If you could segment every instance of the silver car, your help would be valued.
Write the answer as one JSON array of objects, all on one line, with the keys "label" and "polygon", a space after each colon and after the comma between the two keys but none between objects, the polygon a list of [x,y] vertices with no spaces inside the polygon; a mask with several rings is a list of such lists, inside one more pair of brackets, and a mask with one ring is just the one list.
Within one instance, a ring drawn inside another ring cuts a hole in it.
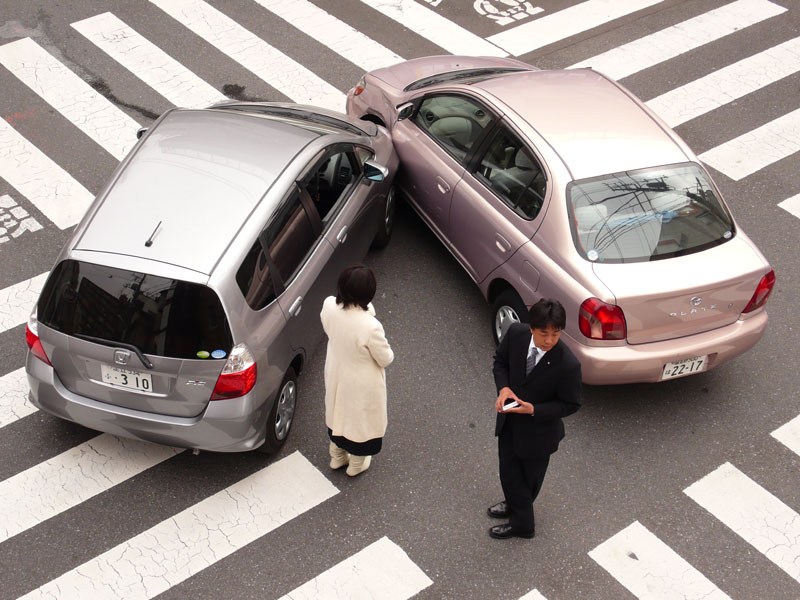
[{"label": "silver car", "polygon": [[322,334],[318,316],[324,297],[334,292],[337,276],[343,268],[362,259],[370,246],[386,246],[392,233],[395,200],[391,181],[399,163],[385,129],[329,111],[291,104],[229,102],[206,109],[172,109],[159,118],[120,165],[59,254],[25,331],[29,348],[26,366],[33,404],[54,415],[108,433],[175,446],[229,452],[257,449],[278,451],[290,431],[297,399],[296,378]]},{"label": "silver car", "polygon": [[402,164],[396,185],[424,221],[466,270],[492,306],[491,327],[496,340],[541,297],[558,298],[570,317],[562,338],[582,362],[584,381],[594,384],[655,382],[707,371],[745,352],[760,340],[768,320],[764,306],[776,280],[769,263],[735,222],[716,185],[689,147],[633,94],[614,81],[591,69],[542,70],[512,59],[432,55],[367,73],[348,93],[347,113],[388,127]]}]

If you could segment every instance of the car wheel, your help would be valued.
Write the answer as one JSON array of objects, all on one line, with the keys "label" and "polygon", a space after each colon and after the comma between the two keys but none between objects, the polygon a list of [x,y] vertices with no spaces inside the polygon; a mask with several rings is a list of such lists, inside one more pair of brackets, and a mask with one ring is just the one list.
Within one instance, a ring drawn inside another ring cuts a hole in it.
[{"label": "car wheel", "polygon": [[293,420],[296,406],[297,394],[297,379],[294,370],[290,367],[287,372],[280,387],[274,403],[266,422],[266,434],[264,444],[257,449],[261,452],[270,454],[278,452],[288,437]]},{"label": "car wheel", "polygon": [[393,185],[387,193],[384,208],[383,215],[380,228],[372,244],[372,249],[382,249],[387,246],[392,236],[395,221],[397,197],[395,188]]},{"label": "car wheel", "polygon": [[495,343],[499,343],[509,326],[514,323],[518,322],[527,321],[528,314],[528,310],[524,303],[517,293],[512,289],[507,289],[498,295],[493,303],[492,318],[492,331]]}]

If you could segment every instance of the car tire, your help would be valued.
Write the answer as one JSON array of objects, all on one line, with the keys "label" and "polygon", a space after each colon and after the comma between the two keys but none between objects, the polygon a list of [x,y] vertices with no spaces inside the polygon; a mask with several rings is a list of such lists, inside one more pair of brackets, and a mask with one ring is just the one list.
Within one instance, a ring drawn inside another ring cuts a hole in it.
[{"label": "car tire", "polygon": [[528,316],[528,310],[525,304],[515,290],[509,288],[500,293],[494,301],[492,307],[492,320],[491,322],[492,332],[495,343],[499,343],[508,327],[515,322],[527,322]]},{"label": "car tire", "polygon": [[394,185],[392,185],[387,193],[383,208],[381,224],[379,230],[372,243],[372,249],[379,250],[385,248],[389,243],[393,233],[397,207],[397,193]]},{"label": "car tire", "polygon": [[271,454],[278,452],[288,437],[295,414],[297,395],[297,378],[294,369],[290,367],[284,377],[266,422],[265,443],[257,449],[262,453]]}]

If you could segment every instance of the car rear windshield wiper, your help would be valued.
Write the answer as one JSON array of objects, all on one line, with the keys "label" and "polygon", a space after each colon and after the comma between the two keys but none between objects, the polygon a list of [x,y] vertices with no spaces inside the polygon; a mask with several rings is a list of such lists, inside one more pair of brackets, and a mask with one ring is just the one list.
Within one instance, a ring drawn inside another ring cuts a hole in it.
[{"label": "car rear windshield wiper", "polygon": [[142,352],[139,348],[132,344],[105,339],[79,333],[75,333],[74,336],[92,342],[112,347],[119,347],[133,351],[148,370],[152,370],[154,366]]}]

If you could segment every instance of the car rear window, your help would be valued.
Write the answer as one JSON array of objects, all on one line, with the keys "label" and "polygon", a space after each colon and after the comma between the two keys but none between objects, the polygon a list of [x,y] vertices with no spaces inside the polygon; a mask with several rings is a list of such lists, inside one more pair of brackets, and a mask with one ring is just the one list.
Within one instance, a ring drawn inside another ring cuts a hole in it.
[{"label": "car rear window", "polygon": [[228,321],[218,295],[206,286],[188,282],[68,259],[58,264],[46,282],[38,303],[38,320],[45,325],[67,335],[78,337],[89,337],[113,343],[118,342],[135,346],[145,354],[184,359],[208,357],[215,350],[223,350],[227,356],[233,344]]},{"label": "car rear window", "polygon": [[696,163],[610,175],[571,183],[567,193],[573,238],[577,249],[589,261],[614,263],[651,261],[694,253],[725,242],[734,237],[735,231],[732,219],[703,170]]}]

